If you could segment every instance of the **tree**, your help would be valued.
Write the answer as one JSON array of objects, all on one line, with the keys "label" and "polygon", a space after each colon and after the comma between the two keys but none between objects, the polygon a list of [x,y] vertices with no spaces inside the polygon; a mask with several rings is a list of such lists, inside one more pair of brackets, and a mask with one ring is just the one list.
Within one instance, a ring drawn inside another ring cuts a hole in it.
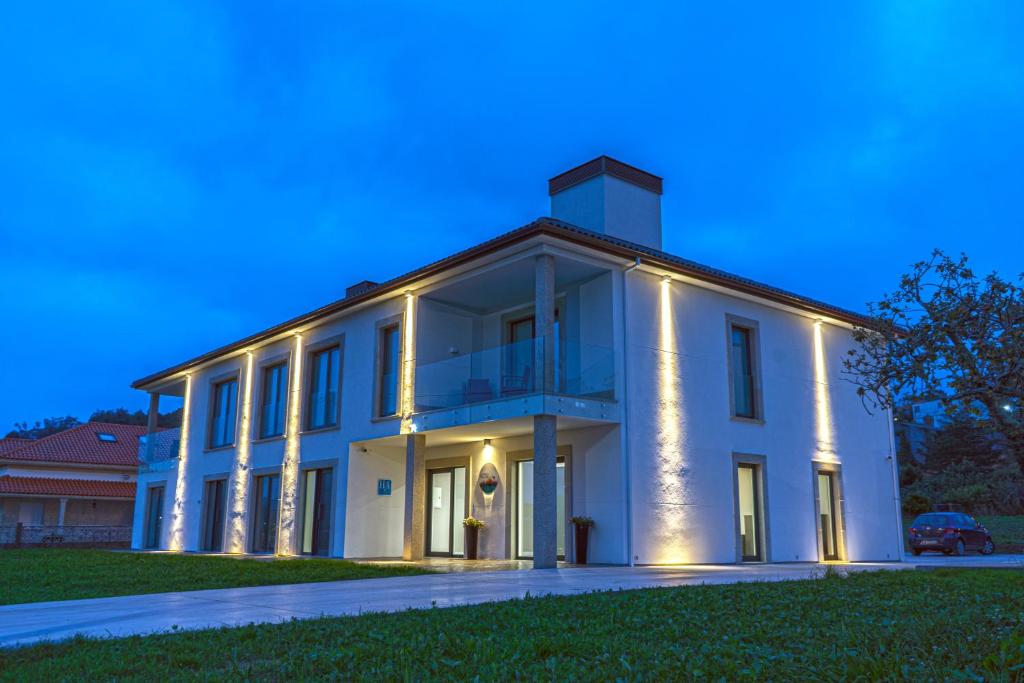
[{"label": "tree", "polygon": [[[139,425],[144,426],[148,424],[148,414],[141,410],[130,412],[122,407],[113,409],[96,411],[89,417],[89,422],[101,422],[118,424]],[[158,427],[177,427],[181,425],[182,410],[180,408],[172,412],[159,414]]]},{"label": "tree", "polygon": [[[853,330],[858,344],[845,361],[845,368],[868,407],[891,408],[899,395],[932,393],[940,396],[948,411],[965,410],[998,435],[1024,470],[1024,426],[1020,412],[1024,406],[1024,290],[994,273],[980,278],[970,269],[965,254],[955,259],[936,249],[929,260],[914,264],[910,273],[903,276],[896,291],[869,307],[873,324]],[[1024,274],[1017,279],[1024,285]]]},{"label": "tree", "polygon": [[977,468],[988,471],[999,465],[1000,455],[993,442],[991,431],[969,418],[958,416],[950,423],[930,434],[926,444],[926,457],[925,464],[928,469],[934,471],[943,471],[956,464],[965,462]]},{"label": "tree", "polygon": [[46,418],[41,423],[37,420],[31,428],[27,422],[17,423],[14,424],[15,429],[10,432],[5,436],[28,439],[39,439],[80,425],[81,423],[76,417],[70,416]]}]

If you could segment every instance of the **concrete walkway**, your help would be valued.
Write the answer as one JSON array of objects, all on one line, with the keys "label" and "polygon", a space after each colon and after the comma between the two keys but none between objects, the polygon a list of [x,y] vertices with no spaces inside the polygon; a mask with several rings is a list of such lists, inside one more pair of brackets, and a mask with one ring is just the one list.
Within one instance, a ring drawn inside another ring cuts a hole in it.
[{"label": "concrete walkway", "polygon": [[[672,567],[579,567],[539,570],[456,573],[345,581],[209,590],[0,606],[0,647],[80,636],[114,637],[181,629],[200,629],[320,617],[473,604],[532,596],[577,594],[598,591],[705,584],[806,579],[822,574],[821,564],[770,564]],[[844,571],[902,570],[933,566],[1024,567],[1021,556],[992,556],[985,558],[974,556],[959,558],[934,557],[910,558],[904,563],[861,563],[839,566]]]}]

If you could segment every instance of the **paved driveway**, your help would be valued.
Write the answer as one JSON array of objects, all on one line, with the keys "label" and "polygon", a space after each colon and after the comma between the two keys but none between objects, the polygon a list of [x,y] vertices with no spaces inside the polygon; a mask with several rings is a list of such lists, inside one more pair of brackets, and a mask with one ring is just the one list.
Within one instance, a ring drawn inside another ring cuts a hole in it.
[{"label": "paved driveway", "polygon": [[[806,579],[822,573],[820,564],[769,564],[671,567],[589,567],[427,575],[346,581],[195,591],[4,606],[0,607],[0,647],[85,635],[94,637],[135,635],[178,629],[197,629],[283,621],[324,616],[356,615],[361,613],[473,604],[531,596],[576,594],[596,591],[699,584]],[[860,563],[841,566],[848,571],[906,570],[921,566],[977,566],[1022,567],[1021,556],[991,556],[987,558],[972,556],[961,558],[934,557],[910,558],[904,563]]]}]

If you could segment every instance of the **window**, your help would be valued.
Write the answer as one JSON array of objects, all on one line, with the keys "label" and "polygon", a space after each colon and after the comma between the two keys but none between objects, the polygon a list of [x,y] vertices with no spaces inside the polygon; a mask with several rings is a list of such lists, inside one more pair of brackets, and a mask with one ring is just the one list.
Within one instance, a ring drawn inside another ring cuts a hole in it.
[{"label": "window", "polygon": [[399,371],[400,361],[400,327],[397,323],[380,329],[379,335],[378,368],[378,400],[377,412],[380,417],[395,415],[398,411]]},{"label": "window", "polygon": [[273,553],[276,549],[276,540],[278,516],[278,510],[280,503],[280,477],[276,474],[256,476],[254,485],[255,493],[253,520],[253,531],[251,543],[251,551],[255,553]]},{"label": "window", "polygon": [[202,503],[203,529],[201,545],[201,550],[208,552],[223,552],[223,539],[226,487],[227,481],[223,479],[206,481]]},{"label": "window", "polygon": [[109,433],[101,432],[96,433],[96,434],[99,441],[102,442],[112,443],[117,441],[116,435]]},{"label": "window", "polygon": [[307,429],[318,429],[335,426],[338,422],[338,393],[340,346],[334,347],[315,352],[311,355],[310,384],[307,402],[307,412],[306,425]]},{"label": "window", "polygon": [[741,555],[742,561],[758,561],[762,560],[761,525],[762,510],[759,492],[759,475],[756,464],[740,463],[737,467],[737,481],[739,524]]},{"label": "window", "polygon": [[755,390],[753,352],[753,331],[749,328],[733,324],[730,327],[730,361],[732,385],[733,416],[753,419],[758,417]]},{"label": "window", "polygon": [[213,406],[209,444],[211,448],[229,446],[234,443],[237,388],[237,379],[233,378],[214,385],[213,394]]},{"label": "window", "polygon": [[260,414],[260,438],[268,438],[282,435],[284,432],[287,398],[288,380],[287,376],[288,368],[288,363],[281,363],[263,368],[262,396]]}]

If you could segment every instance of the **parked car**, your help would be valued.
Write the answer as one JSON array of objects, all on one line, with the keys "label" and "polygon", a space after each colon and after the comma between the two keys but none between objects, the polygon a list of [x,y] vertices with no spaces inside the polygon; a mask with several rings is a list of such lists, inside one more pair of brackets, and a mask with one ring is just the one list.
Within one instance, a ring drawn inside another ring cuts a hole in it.
[{"label": "parked car", "polygon": [[922,514],[915,519],[908,532],[911,549],[914,555],[918,556],[924,551],[938,551],[948,555],[963,555],[969,550],[976,550],[986,555],[993,553],[995,549],[991,536],[986,528],[969,515],[961,513],[943,512]]}]

